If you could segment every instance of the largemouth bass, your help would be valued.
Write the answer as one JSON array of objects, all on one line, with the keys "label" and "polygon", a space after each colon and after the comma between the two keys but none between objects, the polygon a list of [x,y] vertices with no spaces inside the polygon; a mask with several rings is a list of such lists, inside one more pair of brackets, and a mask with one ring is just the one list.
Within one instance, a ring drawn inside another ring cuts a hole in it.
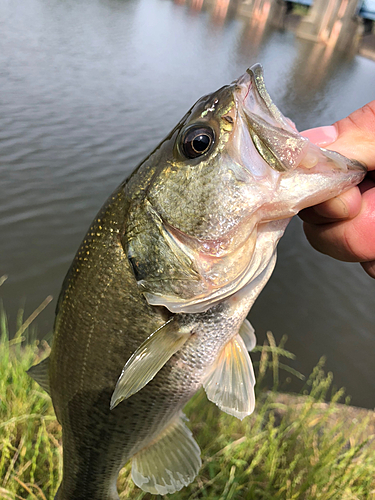
[{"label": "largemouth bass", "polygon": [[120,470],[131,458],[133,480],[143,490],[156,494],[166,494],[179,490],[194,479],[201,465],[199,448],[185,422],[181,409],[203,384],[209,399],[230,414],[242,419],[253,411],[255,379],[249,353],[255,343],[254,333],[246,317],[252,305],[271,275],[275,264],[277,244],[292,216],[305,207],[321,202],[360,182],[366,173],[364,167],[333,152],[319,148],[297,133],[293,125],[273,104],[265,88],[261,66],[255,65],[236,81],[199,100],[165,139],[112,194],[91,225],[66,276],[57,306],[52,349],[49,357],[28,371],[50,394],[63,432],[63,479],[56,496],[57,500],[118,500],[116,481]]}]

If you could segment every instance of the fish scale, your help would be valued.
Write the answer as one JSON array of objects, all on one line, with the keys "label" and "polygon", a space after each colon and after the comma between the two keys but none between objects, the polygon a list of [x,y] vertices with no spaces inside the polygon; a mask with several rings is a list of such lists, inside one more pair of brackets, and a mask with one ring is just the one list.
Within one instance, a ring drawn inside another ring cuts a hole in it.
[{"label": "fish scale", "polygon": [[[97,252],[104,258],[100,238],[106,238],[109,233],[113,235],[123,216],[123,196],[110,199],[109,209],[99,215],[100,222],[94,223],[78,252],[70,272],[74,275],[60,302],[50,366],[59,366],[59,370],[55,372],[51,369],[51,394],[60,422],[65,422],[63,438],[64,461],[63,482],[56,498],[82,498],[103,499],[116,480],[118,472],[128,459],[142,447],[143,443],[153,439],[180,410],[201,385],[201,374],[214,360],[219,345],[218,329],[223,330],[223,313],[212,311],[200,315],[203,327],[195,342],[186,345],[164,369],[142,390],[110,412],[109,401],[124,361],[149,334],[150,328],[155,329],[165,323],[165,311],[148,306],[142,295],[138,294],[138,301],[134,302],[134,291],[129,293],[128,283],[134,282],[134,276],[115,235],[112,246],[106,243],[103,251],[110,254],[106,258],[106,272],[96,273],[96,266],[80,268],[80,257],[89,251],[88,262],[97,260]],[[59,352],[59,342],[70,346],[70,350],[83,353],[83,362],[75,356],[75,363],[63,367],[55,362],[53,354]],[[101,303],[92,300],[103,294],[106,300],[103,308],[113,310],[111,322],[107,318],[104,325]],[[122,304],[131,299],[134,306],[130,319],[122,311]],[[77,305],[70,297],[82,294],[85,299],[81,306],[85,313],[77,312]],[[100,365],[105,352],[109,354],[112,363],[103,370]],[[149,310],[148,325],[137,325],[137,314],[145,321],[145,308]],[[97,237],[96,229],[100,223],[107,229]],[[180,360],[186,370],[174,369]],[[89,347],[93,336],[96,340],[95,350]],[[228,329],[232,332],[233,318],[229,317]],[[137,331],[137,338],[127,335],[128,331]],[[197,356],[205,346],[205,358]],[[223,331],[221,345],[225,343],[225,333]],[[109,273],[112,268],[117,269],[115,274]],[[92,274],[96,275],[96,282],[92,281]],[[60,386],[64,380],[67,388]],[[111,281],[109,293],[108,275]],[[97,341],[101,335],[101,346]],[[107,498],[118,498],[117,494]]]}]

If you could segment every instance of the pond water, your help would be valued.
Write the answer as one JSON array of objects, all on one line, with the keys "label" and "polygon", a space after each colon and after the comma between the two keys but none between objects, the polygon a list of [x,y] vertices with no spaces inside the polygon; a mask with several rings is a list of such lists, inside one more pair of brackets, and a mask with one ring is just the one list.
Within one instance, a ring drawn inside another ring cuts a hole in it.
[{"label": "pond water", "polygon": [[[375,98],[375,63],[360,57],[348,57],[295,37],[292,32],[274,30],[217,8],[201,9],[198,1],[183,5],[167,0],[47,0],[31,0],[21,3],[4,0],[0,3],[0,273],[10,276],[0,289],[10,324],[14,329],[16,313],[21,305],[29,315],[50,293],[55,299],[37,318],[39,336],[47,335],[52,329],[55,304],[63,278],[88,226],[105,199],[147,153],[151,151],[199,97],[233,80],[256,61],[263,64],[268,88],[275,102],[301,129],[331,123]],[[375,284],[358,265],[337,262],[314,251],[305,240],[299,219],[294,218],[279,246],[279,260],[273,276],[251,311],[250,319],[256,329],[259,343],[263,342],[267,330],[271,330],[277,340],[288,334],[287,348],[298,356],[292,366],[307,375],[322,355],[327,356],[327,368],[334,372],[336,386],[346,386],[354,404],[375,407],[375,316],[374,312]],[[295,381],[288,387],[299,388]]]}]

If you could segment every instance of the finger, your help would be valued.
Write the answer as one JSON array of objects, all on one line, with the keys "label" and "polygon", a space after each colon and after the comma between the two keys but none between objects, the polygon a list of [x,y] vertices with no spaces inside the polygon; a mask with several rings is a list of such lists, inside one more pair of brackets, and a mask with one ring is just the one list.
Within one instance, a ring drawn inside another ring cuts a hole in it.
[{"label": "finger", "polygon": [[304,229],[307,239],[314,248],[339,260],[347,261],[368,262],[375,260],[375,187],[373,183],[372,188],[367,188],[362,194],[362,204],[360,213],[354,218],[346,221],[323,224],[312,224],[304,223]]},{"label": "finger", "polygon": [[303,210],[298,214],[302,220],[311,224],[325,224],[341,220],[351,219],[358,215],[361,209],[362,200],[360,191],[358,187],[354,187],[336,197],[314,206]]},{"label": "finger", "polygon": [[369,262],[365,262],[361,263],[361,265],[368,275],[372,277],[373,278],[375,278],[375,261],[371,261]]},{"label": "finger", "polygon": [[319,146],[324,147],[329,145],[336,141],[338,137],[338,133],[337,128],[333,125],[325,126],[309,129],[301,132],[301,134],[315,144]]},{"label": "finger", "polygon": [[374,170],[372,171],[367,173],[365,178],[364,179],[358,186],[361,192],[362,193],[369,189],[373,188],[375,185],[375,172]]},{"label": "finger", "polygon": [[332,222],[354,218],[360,213],[362,201],[361,194],[367,190],[373,188],[375,185],[375,170],[367,174],[364,180],[360,183],[358,187],[354,187],[334,198],[317,205],[310,207],[299,212],[300,218],[306,222],[313,224],[326,224]]},{"label": "finger", "polygon": [[[375,99],[345,118],[336,122],[333,126],[335,131],[330,127],[321,127],[304,131],[302,134],[319,145],[338,152],[347,157],[361,162],[365,164],[369,170],[375,170],[375,143],[374,139],[375,133]],[[335,137],[335,132],[336,130],[337,136]]]}]

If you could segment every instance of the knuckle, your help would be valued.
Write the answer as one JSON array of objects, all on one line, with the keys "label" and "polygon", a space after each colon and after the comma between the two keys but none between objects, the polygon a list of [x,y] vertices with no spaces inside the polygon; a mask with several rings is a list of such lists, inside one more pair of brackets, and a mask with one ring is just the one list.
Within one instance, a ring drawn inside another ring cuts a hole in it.
[{"label": "knuckle", "polygon": [[367,134],[371,134],[373,136],[375,133],[375,100],[368,103],[361,108],[357,110],[352,113],[345,119],[342,121],[345,122],[346,121],[349,126],[354,127]]}]

